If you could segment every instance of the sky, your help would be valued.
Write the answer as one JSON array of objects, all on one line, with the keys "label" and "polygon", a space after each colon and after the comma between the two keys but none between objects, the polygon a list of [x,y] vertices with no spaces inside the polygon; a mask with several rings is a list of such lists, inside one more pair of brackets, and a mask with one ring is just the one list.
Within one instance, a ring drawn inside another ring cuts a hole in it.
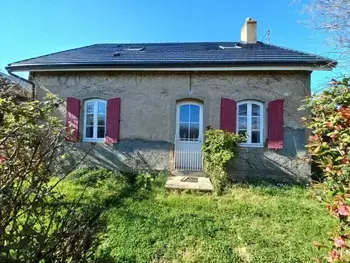
[{"label": "sky", "polygon": [[[258,40],[262,40],[267,30],[271,30],[270,39],[272,44],[335,58],[331,53],[332,49],[323,44],[325,36],[308,28],[299,22],[308,19],[307,15],[301,13],[302,5],[291,5],[291,0],[122,0],[0,0],[1,13],[0,18],[1,31],[0,42],[0,71],[6,72],[5,67],[9,63],[58,51],[99,43],[125,43],[170,42],[219,41],[239,41],[241,28],[246,18],[251,17],[258,21]],[[322,87],[334,73],[330,72],[313,72],[312,77],[312,88],[315,92]]]}]

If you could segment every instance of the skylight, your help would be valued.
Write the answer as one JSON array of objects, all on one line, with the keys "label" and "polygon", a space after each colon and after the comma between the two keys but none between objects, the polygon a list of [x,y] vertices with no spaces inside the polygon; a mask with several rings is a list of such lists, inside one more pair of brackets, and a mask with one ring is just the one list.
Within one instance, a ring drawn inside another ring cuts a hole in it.
[{"label": "skylight", "polygon": [[240,46],[236,43],[236,44],[228,46],[220,45],[219,44],[219,48],[225,50],[226,49],[230,49],[243,48]]},{"label": "skylight", "polygon": [[142,47],[128,47],[130,48],[126,48],[123,50],[128,51],[142,51],[146,48]]}]

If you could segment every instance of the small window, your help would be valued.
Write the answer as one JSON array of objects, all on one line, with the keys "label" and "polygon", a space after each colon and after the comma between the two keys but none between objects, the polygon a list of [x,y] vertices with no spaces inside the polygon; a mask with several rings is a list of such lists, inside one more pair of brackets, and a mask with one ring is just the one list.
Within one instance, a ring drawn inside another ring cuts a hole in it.
[{"label": "small window", "polygon": [[146,48],[142,47],[129,47],[124,49],[126,51],[142,51]]},{"label": "small window", "polygon": [[85,101],[84,106],[84,138],[83,136],[84,141],[97,142],[104,141],[106,129],[106,101],[97,99],[94,99]]},{"label": "small window", "polygon": [[259,102],[253,101],[243,101],[238,103],[237,118],[237,130],[239,134],[247,134],[247,142],[240,144],[243,146],[250,146],[263,147],[263,104]]}]

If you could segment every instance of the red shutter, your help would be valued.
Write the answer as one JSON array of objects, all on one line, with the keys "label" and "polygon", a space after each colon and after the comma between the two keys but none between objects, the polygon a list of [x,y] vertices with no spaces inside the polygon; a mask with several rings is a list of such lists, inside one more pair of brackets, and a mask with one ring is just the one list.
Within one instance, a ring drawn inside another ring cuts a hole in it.
[{"label": "red shutter", "polygon": [[77,142],[79,139],[79,130],[80,110],[80,100],[75,98],[69,97],[68,97],[66,101],[66,140],[72,142]]},{"label": "red shutter", "polygon": [[236,133],[236,101],[226,98],[222,98],[221,101],[221,108],[220,125],[220,129]]},{"label": "red shutter", "polygon": [[106,134],[106,143],[113,144],[118,143],[119,139],[119,131],[120,111],[120,98],[112,98],[114,99],[109,99],[107,103],[107,113]]},{"label": "red shutter", "polygon": [[269,102],[268,109],[268,148],[275,149],[282,149],[283,147],[283,124],[284,102],[282,99],[278,100],[277,100]]}]

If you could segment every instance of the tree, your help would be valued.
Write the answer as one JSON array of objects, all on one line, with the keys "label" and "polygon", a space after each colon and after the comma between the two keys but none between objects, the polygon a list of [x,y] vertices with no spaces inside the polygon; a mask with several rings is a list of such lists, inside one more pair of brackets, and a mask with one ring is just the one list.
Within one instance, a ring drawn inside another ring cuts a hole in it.
[{"label": "tree", "polygon": [[350,78],[346,78],[341,81],[333,81],[333,86],[319,94],[307,99],[305,105],[301,108],[310,110],[312,115],[305,119],[307,127],[312,131],[312,135],[307,146],[312,157],[322,170],[325,180],[324,184],[314,185],[319,200],[326,204],[330,214],[338,219],[338,228],[331,232],[329,248],[330,252],[327,262],[350,262],[350,178],[350,88],[349,84]]},{"label": "tree", "polygon": [[[309,15],[309,20],[301,22],[327,36],[325,40],[327,45],[333,48],[333,52],[339,54],[339,59],[346,63],[348,67],[350,52],[350,0],[311,0],[306,2],[303,7],[303,11]],[[294,0],[293,2],[304,2],[301,0]]]},{"label": "tree", "polygon": [[[73,169],[63,169],[66,155],[71,149],[64,142],[64,128],[61,120],[55,117],[53,113],[63,102],[52,95],[40,102],[27,100],[22,96],[18,99],[18,90],[14,89],[11,83],[2,81],[0,85],[0,110],[1,114],[0,123],[0,262],[88,262],[93,256],[93,252],[97,242],[94,234],[98,212],[92,205],[86,206],[81,205],[78,200],[68,203],[64,196],[56,190],[57,185],[68,176]],[[57,179],[53,182],[54,175]]]}]

